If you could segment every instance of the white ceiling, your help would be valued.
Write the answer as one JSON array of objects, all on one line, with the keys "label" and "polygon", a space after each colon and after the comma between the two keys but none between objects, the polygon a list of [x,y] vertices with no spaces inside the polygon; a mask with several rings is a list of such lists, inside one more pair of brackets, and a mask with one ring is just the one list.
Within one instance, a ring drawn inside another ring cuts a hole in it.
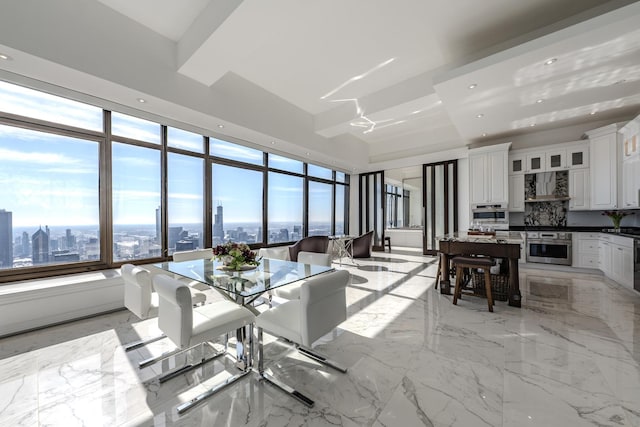
[{"label": "white ceiling", "polygon": [[[238,104],[227,108],[260,116],[258,105],[266,104],[274,109],[289,105],[281,116],[304,122],[318,138],[303,149],[324,150],[317,141],[333,141],[325,153],[341,146],[364,144],[366,161],[390,159],[451,148],[522,133],[635,114],[640,110],[640,2],[588,0],[394,0],[328,0],[317,2],[298,0],[136,0],[95,0],[93,7],[85,0],[65,0],[69,8],[78,2],[78,30],[89,32],[96,16],[118,31],[133,22],[167,41],[146,48],[159,56],[165,43],[172,51],[170,60],[176,77],[165,77],[166,93],[179,75],[200,86],[202,93],[230,93]],[[51,53],[37,53],[38,34],[32,34],[34,47],[21,39],[5,47],[31,53],[70,68],[81,68]],[[290,125],[286,122],[260,126],[260,133],[288,144],[306,144],[276,129]],[[119,71],[111,78],[106,72],[99,77],[142,92],[147,83],[141,75],[134,86],[122,82],[135,80]],[[204,98],[200,111],[225,121],[228,127],[251,127],[251,123],[219,116]],[[132,58],[155,38],[145,35],[118,49],[130,49]],[[180,100],[179,82],[174,93],[165,97],[180,107],[191,108],[188,100]],[[19,19],[33,1],[27,1],[23,11],[2,11],[7,20]],[[0,44],[10,39],[0,26]],[[127,99],[113,99],[114,103],[131,104]],[[97,4],[107,6],[111,13],[98,9]],[[543,65],[550,58],[558,59],[554,64]],[[31,14],[44,12],[32,6]],[[42,37],[55,37],[54,31]],[[93,14],[83,10],[94,7]]]}]

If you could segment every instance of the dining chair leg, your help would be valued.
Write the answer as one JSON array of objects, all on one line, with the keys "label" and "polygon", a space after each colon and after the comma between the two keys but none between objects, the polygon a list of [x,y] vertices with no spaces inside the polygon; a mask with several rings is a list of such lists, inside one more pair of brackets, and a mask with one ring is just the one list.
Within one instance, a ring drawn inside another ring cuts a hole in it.
[{"label": "dining chair leg", "polygon": [[162,339],[166,338],[166,335],[162,334],[161,335],[147,339],[143,340],[136,341],[128,344],[124,347],[125,351],[126,352],[145,346],[148,344],[155,342]]},{"label": "dining chair leg", "polygon": [[437,254],[438,260],[438,267],[436,275],[435,286],[435,288],[437,291],[441,276],[442,260],[440,254]]},{"label": "dining chair leg", "polygon": [[490,312],[493,312],[493,300],[491,290],[491,280],[490,273],[489,269],[485,268],[484,270],[485,282],[485,290],[488,304],[488,308]]},{"label": "dining chair leg", "polygon": [[279,388],[299,401],[309,407],[313,407],[315,403],[313,400],[291,387],[283,383],[270,374],[264,371],[264,365],[263,336],[263,328],[258,327],[258,366],[258,373],[262,379]]},{"label": "dining chair leg", "polygon": [[457,301],[460,296],[461,298],[462,267],[457,266],[456,271],[456,279],[454,291],[453,304],[457,306]]},{"label": "dining chair leg", "polygon": [[297,348],[300,353],[306,356],[323,364],[331,367],[343,373],[347,373],[347,368],[343,367],[338,363],[330,359],[318,352],[309,348],[302,346],[298,346]]}]

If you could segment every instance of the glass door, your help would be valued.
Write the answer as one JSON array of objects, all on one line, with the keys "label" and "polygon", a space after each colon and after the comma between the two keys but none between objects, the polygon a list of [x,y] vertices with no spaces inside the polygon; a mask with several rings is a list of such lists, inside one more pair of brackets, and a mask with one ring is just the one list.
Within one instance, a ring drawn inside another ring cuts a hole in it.
[{"label": "glass door", "polygon": [[384,230],[385,208],[385,201],[386,193],[384,185],[384,171],[360,174],[359,197],[360,227],[359,231],[361,235],[369,231],[373,230],[373,251],[384,251]]},{"label": "glass door", "polygon": [[424,232],[423,255],[437,255],[437,238],[441,236],[458,230],[457,217],[457,160],[448,161],[428,164],[423,164],[423,204],[425,224]]}]

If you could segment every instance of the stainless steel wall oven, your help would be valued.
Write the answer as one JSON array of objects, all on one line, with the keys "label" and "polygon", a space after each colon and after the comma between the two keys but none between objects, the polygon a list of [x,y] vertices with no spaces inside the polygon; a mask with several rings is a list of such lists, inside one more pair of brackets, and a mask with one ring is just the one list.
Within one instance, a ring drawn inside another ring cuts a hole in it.
[{"label": "stainless steel wall oven", "polygon": [[572,238],[571,233],[561,232],[542,232],[527,232],[526,241],[526,261],[533,263],[555,264],[562,265],[572,265]]}]

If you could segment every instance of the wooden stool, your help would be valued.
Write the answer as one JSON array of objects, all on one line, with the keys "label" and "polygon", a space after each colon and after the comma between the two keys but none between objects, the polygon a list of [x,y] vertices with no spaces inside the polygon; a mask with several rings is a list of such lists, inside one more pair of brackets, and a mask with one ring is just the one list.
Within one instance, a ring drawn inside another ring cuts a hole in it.
[{"label": "wooden stool", "polygon": [[385,244],[388,248],[390,253],[391,251],[390,236],[386,236],[384,238]]},{"label": "wooden stool", "polygon": [[493,300],[491,292],[491,285],[490,268],[493,264],[492,258],[479,257],[457,256],[452,259],[452,263],[456,268],[456,280],[453,300],[453,304],[457,306],[457,299],[461,297],[462,293],[462,284],[463,268],[481,268],[484,270],[485,286],[487,302],[489,311],[493,313]]}]

